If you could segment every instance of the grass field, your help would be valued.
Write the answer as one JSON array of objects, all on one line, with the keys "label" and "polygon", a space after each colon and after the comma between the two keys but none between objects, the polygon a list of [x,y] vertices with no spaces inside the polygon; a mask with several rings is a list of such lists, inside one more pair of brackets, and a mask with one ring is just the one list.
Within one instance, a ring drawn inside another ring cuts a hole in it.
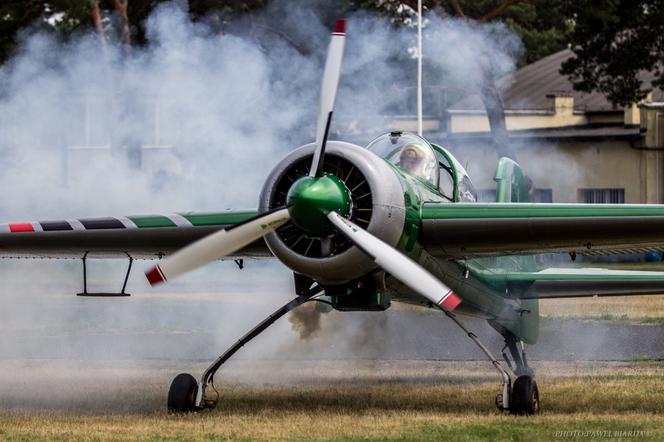
[{"label": "grass field", "polygon": [[[602,362],[534,362],[542,398],[543,413],[536,417],[514,417],[497,412],[493,400],[500,387],[497,375],[486,362],[336,360],[332,361],[276,361],[232,360],[218,375],[221,400],[216,410],[177,417],[164,412],[168,383],[183,367],[197,376],[205,366],[188,361],[128,361],[99,360],[84,354],[81,361],[43,360],[0,361],[0,441],[9,440],[442,440],[500,440],[523,441],[578,440],[664,440],[664,361]],[[598,298],[541,301],[541,312],[545,317],[664,324],[664,296],[641,296],[625,298]],[[71,342],[55,338],[70,330],[83,330],[83,335],[113,327],[123,330],[124,322],[96,321],[87,316],[58,316],[60,310],[54,310],[52,321],[26,321],[14,310],[0,326],[14,331],[17,324],[35,332],[45,345],[67,345]],[[130,323],[133,329],[147,334],[151,327],[175,328],[169,321],[150,322],[148,317],[135,314],[146,323]],[[174,302],[171,295],[149,294],[155,303]],[[263,301],[253,297],[237,296],[237,302],[256,304]],[[217,296],[196,295],[210,309]],[[37,310],[31,317],[49,318],[50,309]],[[104,319],[103,305],[94,305]],[[54,308],[66,301],[53,300]],[[179,295],[189,301],[190,295]],[[148,312],[147,307],[136,311]]]},{"label": "grass field", "polygon": [[[60,367],[43,366],[27,368],[37,383],[25,393],[25,385],[10,386],[4,381],[0,417],[0,439],[7,440],[265,440],[517,440],[527,441],[612,439],[617,440],[664,440],[664,363],[655,361],[591,363],[539,363],[537,367],[544,413],[536,417],[514,417],[497,412],[492,401],[499,388],[496,375],[483,362],[367,361],[269,362],[267,367],[260,362],[240,361],[224,371],[219,388],[222,399],[217,409],[185,416],[168,415],[164,410],[166,388],[163,382],[173,374],[166,370],[123,368],[93,372],[78,370],[51,380],[42,378],[50,372],[61,373]],[[58,392],[48,392],[48,382],[66,386]]]},{"label": "grass field", "polygon": [[[658,325],[664,325],[664,295],[657,295],[622,297],[585,298],[569,299],[556,299],[542,300],[539,305],[542,316],[549,318],[584,319],[631,323],[642,323]],[[583,263],[582,266],[639,271],[651,271],[664,272],[664,262],[636,262],[634,263]]]},{"label": "grass field", "polygon": [[548,318],[583,319],[664,325],[664,295],[648,295],[647,296],[586,298],[566,299],[549,299],[540,301],[540,312],[543,317]]}]

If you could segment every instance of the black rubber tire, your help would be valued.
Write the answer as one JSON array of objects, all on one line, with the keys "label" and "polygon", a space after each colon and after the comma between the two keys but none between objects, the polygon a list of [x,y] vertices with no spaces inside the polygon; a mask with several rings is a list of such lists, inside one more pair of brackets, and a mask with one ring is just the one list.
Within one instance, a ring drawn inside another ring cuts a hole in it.
[{"label": "black rubber tire", "polygon": [[527,375],[522,375],[517,378],[513,385],[510,400],[510,413],[516,415],[535,415],[539,413],[540,409],[540,399],[537,384],[531,376]]},{"label": "black rubber tire", "polygon": [[168,411],[174,413],[187,413],[199,410],[195,406],[195,402],[198,389],[198,383],[194,377],[187,373],[181,373],[175,377],[171,384],[168,395]]}]

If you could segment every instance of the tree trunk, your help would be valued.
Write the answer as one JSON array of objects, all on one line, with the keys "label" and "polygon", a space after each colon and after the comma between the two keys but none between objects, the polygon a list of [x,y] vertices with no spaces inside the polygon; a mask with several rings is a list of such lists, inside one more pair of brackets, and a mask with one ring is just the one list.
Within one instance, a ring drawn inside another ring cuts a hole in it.
[{"label": "tree trunk", "polygon": [[103,28],[100,9],[98,0],[90,0],[90,12],[92,21],[100,40],[101,47],[104,58],[108,57],[107,56],[107,44],[106,39]]},{"label": "tree trunk", "polygon": [[121,35],[121,41],[124,48],[127,53],[131,50],[131,36],[129,24],[128,11],[128,0],[114,0],[114,5],[120,19]]},{"label": "tree trunk", "polygon": [[489,122],[492,135],[492,143],[498,156],[510,158],[516,162],[516,155],[510,144],[508,130],[507,132],[504,105],[500,93],[496,86],[487,80],[487,81],[481,88],[480,94],[486,111]]}]

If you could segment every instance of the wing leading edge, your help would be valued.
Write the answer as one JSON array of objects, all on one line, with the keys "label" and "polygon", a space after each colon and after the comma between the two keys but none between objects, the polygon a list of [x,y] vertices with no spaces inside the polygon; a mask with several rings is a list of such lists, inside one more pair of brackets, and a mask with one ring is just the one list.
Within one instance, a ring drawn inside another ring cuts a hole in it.
[{"label": "wing leading edge", "polygon": [[601,254],[646,252],[664,249],[664,205],[627,205],[508,203],[456,203],[452,204],[426,203],[422,206],[423,242],[426,249],[435,256],[456,258],[513,254],[527,254],[557,252],[573,252],[586,255]]},{"label": "wing leading edge", "polygon": [[[0,257],[41,257],[45,258],[80,257],[86,253],[96,256],[124,256],[128,253],[135,258],[158,258],[181,248],[190,243],[218,230],[236,225],[257,215],[257,210],[243,210],[212,213],[188,213],[165,215],[143,215],[123,217],[92,218],[0,224]],[[261,238],[239,251],[232,257],[268,257],[272,256]]]}]

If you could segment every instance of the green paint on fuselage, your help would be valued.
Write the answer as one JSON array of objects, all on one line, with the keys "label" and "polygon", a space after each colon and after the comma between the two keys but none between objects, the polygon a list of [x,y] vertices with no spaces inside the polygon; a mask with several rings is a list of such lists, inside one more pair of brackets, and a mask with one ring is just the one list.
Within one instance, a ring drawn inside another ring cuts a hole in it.
[{"label": "green paint on fuselage", "polygon": [[[520,300],[507,290],[506,283],[484,277],[486,273],[472,270],[485,269],[484,265],[489,263],[472,259],[462,260],[444,260],[436,258],[429,254],[422,245],[422,220],[429,218],[463,218],[459,212],[486,216],[485,207],[500,208],[513,205],[508,202],[496,204],[460,203],[452,203],[433,186],[395,167],[393,167],[403,187],[406,215],[404,230],[397,246],[399,250],[421,265],[457,293],[463,300],[462,304],[457,308],[458,312],[490,319],[511,331],[520,339],[528,343],[536,343],[539,327],[538,300]],[[505,163],[501,173],[497,174],[497,193],[499,201],[521,201],[527,194],[526,178],[516,163],[509,164]],[[533,257],[506,256],[492,259],[491,263],[501,270],[508,271],[535,271]],[[392,279],[387,287],[397,299],[401,296],[412,296],[412,290]],[[435,211],[425,203],[435,203]],[[508,211],[502,215],[510,215]]]},{"label": "green paint on fuselage", "polygon": [[[452,208],[456,206],[429,184],[393,166],[395,172],[400,180],[404,193],[404,200],[406,211],[406,216],[404,230],[396,248],[418,263],[462,297],[463,301],[457,310],[462,313],[489,318],[499,317],[505,310],[505,302],[504,291],[498,291],[491,285],[473,275],[464,276],[465,262],[441,260],[434,257],[426,251],[421,242],[422,230],[422,208],[425,202],[446,203]],[[392,278],[388,285],[388,290],[397,300],[401,298],[414,300],[419,299],[410,289]]]}]

